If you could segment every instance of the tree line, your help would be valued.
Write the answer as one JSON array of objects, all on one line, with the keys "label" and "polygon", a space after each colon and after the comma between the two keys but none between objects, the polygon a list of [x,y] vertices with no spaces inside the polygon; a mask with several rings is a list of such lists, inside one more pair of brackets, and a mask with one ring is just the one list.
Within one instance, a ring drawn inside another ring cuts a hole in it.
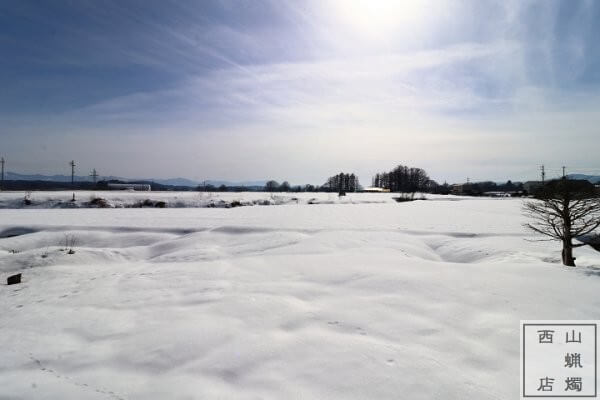
[{"label": "tree line", "polygon": [[341,193],[351,192],[355,192],[361,189],[358,178],[354,173],[349,174],[343,172],[328,178],[324,186],[329,191]]},{"label": "tree line", "polygon": [[427,192],[431,190],[434,184],[424,169],[399,165],[392,170],[388,172],[377,173],[374,177],[372,182],[374,187],[390,190],[392,192],[403,192],[407,193],[422,192]]}]

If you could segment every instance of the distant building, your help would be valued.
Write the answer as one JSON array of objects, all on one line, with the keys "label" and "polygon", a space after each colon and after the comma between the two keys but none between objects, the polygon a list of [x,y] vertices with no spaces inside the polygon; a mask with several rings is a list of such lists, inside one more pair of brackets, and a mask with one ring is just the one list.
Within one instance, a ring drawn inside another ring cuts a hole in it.
[{"label": "distant building", "polygon": [[451,194],[456,195],[462,195],[464,191],[464,185],[462,184],[455,184],[451,185]]},{"label": "distant building", "polygon": [[543,185],[544,184],[540,181],[528,181],[524,183],[523,184],[523,188],[526,192],[530,194],[532,193]]},{"label": "distant building", "polygon": [[388,189],[376,187],[367,187],[362,190],[362,192],[375,193],[388,193],[391,191]]},{"label": "distant building", "polygon": [[124,183],[108,183],[108,189],[111,190],[119,190],[140,191],[151,191],[151,185],[147,184]]},{"label": "distant building", "polygon": [[492,191],[488,191],[490,192],[484,192],[483,194],[484,196],[493,197],[512,197],[512,193],[510,192]]}]

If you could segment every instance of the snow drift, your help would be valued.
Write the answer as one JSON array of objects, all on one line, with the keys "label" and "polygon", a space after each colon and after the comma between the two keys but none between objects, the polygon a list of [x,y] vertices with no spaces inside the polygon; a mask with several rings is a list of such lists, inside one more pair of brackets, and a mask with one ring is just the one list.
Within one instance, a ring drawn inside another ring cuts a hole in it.
[{"label": "snow drift", "polygon": [[[348,195],[347,204],[296,205],[285,207],[261,207],[177,209],[0,209],[0,278],[22,271],[23,284],[0,287],[0,346],[0,397],[15,399],[193,399],[515,399],[519,391],[519,319],[597,319],[600,308],[600,254],[589,248],[578,249],[578,268],[570,269],[559,264],[560,247],[553,243],[526,241],[520,200],[420,201],[398,204],[392,200],[368,204],[360,203],[361,195]],[[74,254],[66,254],[65,235],[75,236]]]}]

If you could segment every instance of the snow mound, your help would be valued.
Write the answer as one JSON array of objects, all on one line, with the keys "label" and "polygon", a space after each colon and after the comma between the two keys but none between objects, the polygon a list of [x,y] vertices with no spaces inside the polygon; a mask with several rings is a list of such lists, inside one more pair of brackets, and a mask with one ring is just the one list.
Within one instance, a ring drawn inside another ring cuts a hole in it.
[{"label": "snow mound", "polygon": [[[23,283],[11,286],[0,285],[0,347],[0,380],[1,396],[13,399],[154,399],[177,398],[229,399],[513,399],[519,396],[519,319],[596,319],[600,304],[600,253],[588,248],[577,249],[578,268],[565,268],[556,262],[561,249],[554,243],[527,241],[529,234],[522,229],[521,200],[423,201],[399,204],[392,200],[379,203],[361,203],[356,202],[313,205],[303,200],[291,207],[182,208],[178,209],[0,209],[0,278],[22,271]],[[67,254],[65,237],[75,238],[74,254]],[[256,200],[250,195],[244,201]]]}]

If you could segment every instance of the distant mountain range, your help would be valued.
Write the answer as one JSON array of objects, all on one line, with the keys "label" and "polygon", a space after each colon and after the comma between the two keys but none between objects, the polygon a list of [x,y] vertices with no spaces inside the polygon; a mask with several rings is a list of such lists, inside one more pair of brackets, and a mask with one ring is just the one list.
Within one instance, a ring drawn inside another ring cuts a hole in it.
[{"label": "distant mountain range", "polygon": [[[30,174],[32,175],[14,173],[9,171],[5,173],[5,180],[12,180],[35,181],[67,182],[71,181],[71,175],[52,175]],[[90,182],[94,179],[88,176],[79,176],[75,175],[73,180],[81,182],[81,181]],[[109,180],[115,179],[116,180],[124,180],[124,178],[111,176],[107,177],[98,177],[98,179]]]},{"label": "distant mountain range", "polygon": [[576,174],[570,174],[569,173],[568,178],[572,179],[585,180],[591,181],[589,182],[596,184],[600,183],[600,176],[596,175]]},{"label": "distant mountain range", "polygon": [[[261,187],[265,185],[266,180],[248,181],[235,182],[216,180],[208,180],[200,182],[184,178],[170,178],[166,179],[144,178],[137,179],[112,176],[99,176],[97,180],[118,180],[127,182],[130,181],[141,181],[154,182],[163,185],[177,186],[196,187],[203,184],[217,186],[225,185],[230,186]],[[30,175],[11,172],[5,172],[5,180],[39,181],[56,182],[71,182],[71,175],[48,175],[34,174]],[[74,180],[78,182],[91,182],[93,179],[89,176],[81,176],[75,175]]]}]

